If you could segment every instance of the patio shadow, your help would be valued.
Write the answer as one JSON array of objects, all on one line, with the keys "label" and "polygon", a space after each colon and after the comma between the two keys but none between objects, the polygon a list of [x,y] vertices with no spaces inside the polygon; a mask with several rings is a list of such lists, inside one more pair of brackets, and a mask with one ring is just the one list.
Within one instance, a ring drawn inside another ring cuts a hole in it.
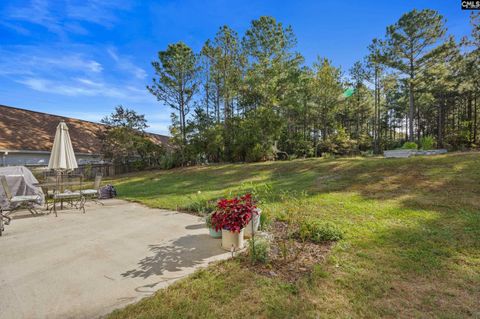
[{"label": "patio shadow", "polygon": [[206,228],[206,224],[204,223],[200,223],[202,224],[198,224],[190,225],[186,226],[185,229],[190,230],[194,230]]},{"label": "patio shadow", "polygon": [[136,269],[129,270],[121,274],[123,277],[138,278],[136,277],[147,278],[153,275],[163,275],[166,271],[171,272],[175,272],[180,271],[184,268],[193,267],[200,264],[206,259],[224,253],[220,246],[219,241],[212,239],[208,234],[201,234],[197,235],[190,235],[184,236],[170,243],[164,244],[150,245],[149,249],[153,254],[140,260]]}]

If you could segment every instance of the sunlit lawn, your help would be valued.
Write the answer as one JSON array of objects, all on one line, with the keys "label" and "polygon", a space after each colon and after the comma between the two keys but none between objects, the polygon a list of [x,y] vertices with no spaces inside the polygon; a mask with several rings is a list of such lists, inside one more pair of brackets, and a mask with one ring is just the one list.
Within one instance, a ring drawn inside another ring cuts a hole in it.
[{"label": "sunlit lawn", "polygon": [[[215,199],[230,193],[238,193],[254,188],[269,191],[261,208],[273,216],[302,212],[323,220],[334,222],[345,231],[345,238],[337,244],[324,262],[318,265],[310,276],[293,285],[252,274],[233,260],[211,266],[138,303],[113,313],[112,318],[252,317],[326,317],[420,317],[456,318],[461,317],[480,317],[480,153],[459,153],[448,155],[407,159],[360,158],[342,159],[313,159],[252,164],[219,165],[134,174],[114,180],[121,198],[138,201],[152,207],[183,209],[202,199]],[[292,201],[292,196],[299,197],[299,201]]]}]

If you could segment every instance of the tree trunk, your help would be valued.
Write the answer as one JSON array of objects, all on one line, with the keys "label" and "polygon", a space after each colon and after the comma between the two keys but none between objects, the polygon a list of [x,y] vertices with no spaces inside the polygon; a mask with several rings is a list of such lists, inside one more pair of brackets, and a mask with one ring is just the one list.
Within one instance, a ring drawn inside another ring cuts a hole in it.
[{"label": "tree trunk", "polygon": [[473,127],[473,143],[476,144],[477,142],[477,118],[478,120],[477,111],[477,96],[475,93],[474,100],[474,110]]},{"label": "tree trunk", "polygon": [[443,148],[443,135],[444,127],[443,129],[444,123],[444,110],[445,98],[443,94],[441,100],[439,104],[438,119],[438,131],[437,136],[438,146],[439,148]]},{"label": "tree trunk", "polygon": [[414,89],[413,78],[409,79],[411,80],[409,86],[409,127],[408,138],[410,142],[414,141],[414,124],[413,126],[415,112],[414,101],[414,95],[413,91]]},{"label": "tree trunk", "polygon": [[472,95],[470,92],[468,96],[467,111],[467,117],[469,132],[469,143],[472,144],[474,143],[474,140],[473,135],[474,137],[473,130],[474,126],[473,125],[473,100]]}]

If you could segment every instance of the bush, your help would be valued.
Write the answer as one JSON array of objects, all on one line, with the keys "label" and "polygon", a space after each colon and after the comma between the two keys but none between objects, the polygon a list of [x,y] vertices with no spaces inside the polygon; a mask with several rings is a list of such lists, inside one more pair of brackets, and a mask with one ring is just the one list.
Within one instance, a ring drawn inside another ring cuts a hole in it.
[{"label": "bush", "polygon": [[160,157],[159,162],[159,167],[162,169],[171,169],[175,167],[180,166],[180,162],[177,155],[171,152],[168,152]]},{"label": "bush", "polygon": [[250,162],[256,162],[261,161],[266,159],[267,157],[272,156],[272,152],[270,150],[266,150],[261,144],[257,143],[252,148],[247,151],[247,153],[245,157],[245,161]]},{"label": "bush", "polygon": [[402,149],[410,149],[414,150],[418,149],[418,145],[414,142],[405,142],[402,147]]},{"label": "bush", "polygon": [[262,230],[266,230],[269,224],[270,226],[271,220],[269,215],[266,211],[262,211],[262,212],[260,215],[260,220],[259,229]]},{"label": "bush", "polygon": [[318,146],[319,151],[322,153],[322,158],[324,153],[331,153],[334,155],[353,155],[358,153],[357,141],[350,138],[346,132],[344,128],[337,128],[337,131],[333,134],[329,136],[326,140],[320,142]]},{"label": "bush", "polygon": [[211,217],[212,219],[212,213],[208,214],[207,214],[205,218],[206,227],[208,228],[212,228],[212,222]]},{"label": "bush", "polygon": [[186,211],[191,212],[202,214],[209,214],[214,211],[216,206],[214,201],[212,201],[208,200],[197,195],[194,197],[190,197],[192,200],[189,204],[184,207],[183,207]]},{"label": "bush", "polygon": [[248,245],[249,255],[253,263],[264,263],[268,262],[269,253],[270,249],[270,242],[265,238],[256,238],[249,241],[249,247]]},{"label": "bush", "polygon": [[298,231],[298,236],[303,240],[307,240],[316,243],[320,243],[330,241],[337,241],[343,238],[343,232],[335,225],[331,223],[325,222],[307,220],[302,223]]},{"label": "bush", "polygon": [[420,144],[423,150],[429,150],[434,149],[435,141],[435,140],[433,136],[423,136],[420,141]]}]

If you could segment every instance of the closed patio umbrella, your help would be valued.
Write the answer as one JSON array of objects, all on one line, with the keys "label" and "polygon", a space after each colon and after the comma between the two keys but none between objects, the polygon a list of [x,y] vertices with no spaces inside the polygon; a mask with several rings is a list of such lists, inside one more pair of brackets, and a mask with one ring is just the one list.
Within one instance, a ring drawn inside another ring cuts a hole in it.
[{"label": "closed patio umbrella", "polygon": [[54,170],[63,172],[72,170],[78,167],[77,163],[70,138],[67,125],[62,120],[57,127],[54,141],[49,161],[48,168]]}]

